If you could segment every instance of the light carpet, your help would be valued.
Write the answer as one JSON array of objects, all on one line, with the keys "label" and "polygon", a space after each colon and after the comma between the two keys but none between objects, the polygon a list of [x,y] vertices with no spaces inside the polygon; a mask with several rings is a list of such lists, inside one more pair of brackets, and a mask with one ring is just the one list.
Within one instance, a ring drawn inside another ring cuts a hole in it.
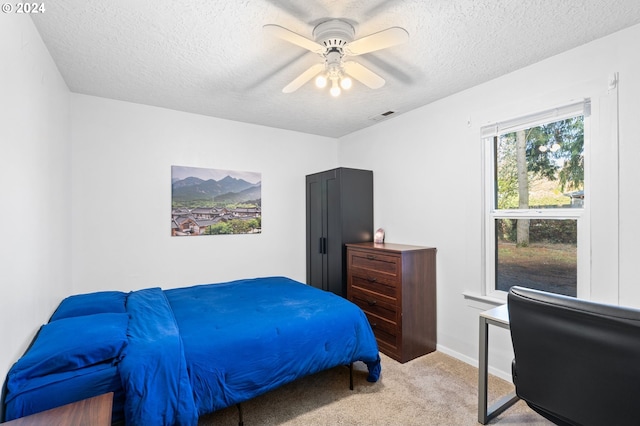
[{"label": "light carpet", "polygon": [[[245,426],[268,425],[435,425],[448,425],[455,426],[478,425],[478,369],[438,351],[405,363],[401,364],[382,354],[382,376],[377,383],[366,382],[366,366],[362,363],[354,363],[354,390],[349,390],[349,371],[347,367],[338,367],[303,378],[248,401],[242,404]],[[528,408],[524,402],[519,401],[489,423],[503,426],[526,425],[546,426],[553,424]],[[199,426],[238,425],[238,411],[235,405],[200,418]],[[514,390],[512,384],[496,377],[489,376],[489,403]]]}]

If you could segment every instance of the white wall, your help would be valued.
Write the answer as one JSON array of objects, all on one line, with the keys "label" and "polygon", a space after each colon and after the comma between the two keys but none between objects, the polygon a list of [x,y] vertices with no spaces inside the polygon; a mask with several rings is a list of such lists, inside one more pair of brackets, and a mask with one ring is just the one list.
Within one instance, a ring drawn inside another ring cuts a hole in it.
[{"label": "white wall", "polygon": [[2,346],[0,353],[0,371],[1,377],[24,351],[40,325],[46,322],[60,299],[71,292],[71,228],[69,208],[71,202],[70,163],[69,92],[28,15],[0,14],[0,222],[3,226],[0,241],[0,339]]},{"label": "white wall", "polygon": [[[389,120],[342,138],[339,145],[341,165],[368,168],[374,170],[375,226],[385,228],[387,241],[438,247],[438,348],[474,364],[478,355],[478,313],[492,305],[468,301],[462,292],[480,292],[482,276],[481,253],[482,200],[480,127],[490,121],[498,121],[541,108],[584,96],[595,96],[597,102],[607,97],[607,77],[612,72],[619,72],[619,116],[620,190],[619,233],[615,226],[616,213],[601,201],[610,198],[612,176],[616,176],[616,170],[602,171],[602,157],[593,158],[592,168],[599,176],[591,176],[593,209],[598,209],[598,218],[607,217],[612,221],[592,220],[592,250],[601,252],[618,250],[608,245],[619,237],[619,256],[593,258],[592,275],[599,282],[592,282],[592,294],[602,299],[617,298],[623,304],[640,307],[640,292],[634,262],[640,253],[637,243],[640,236],[640,226],[636,217],[640,202],[637,186],[640,181],[640,169],[635,163],[640,156],[639,134],[640,62],[637,45],[640,34],[640,25],[629,29]],[[508,331],[491,329],[490,334],[490,359],[493,372],[509,379],[512,355]],[[610,271],[611,282],[602,281]],[[618,289],[616,281],[618,274],[621,281]]]},{"label": "white wall", "polygon": [[[75,293],[108,288],[126,290],[155,286],[167,288],[257,276],[284,275],[306,282],[305,239],[305,175],[337,166],[337,143],[335,139],[253,125],[118,101],[73,94],[71,105],[72,114],[73,284]],[[262,172],[263,232],[258,235],[170,237],[171,187],[171,165]]]}]

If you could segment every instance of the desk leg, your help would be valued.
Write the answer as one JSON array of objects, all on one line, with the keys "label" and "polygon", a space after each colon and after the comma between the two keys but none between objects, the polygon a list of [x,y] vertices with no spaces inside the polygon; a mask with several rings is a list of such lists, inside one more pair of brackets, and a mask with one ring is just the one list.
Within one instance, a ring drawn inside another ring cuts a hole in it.
[{"label": "desk leg", "polygon": [[479,375],[478,398],[478,422],[485,425],[492,419],[500,414],[512,405],[519,400],[514,391],[503,397],[490,407],[488,407],[488,328],[489,324],[486,318],[480,316],[479,343]]},{"label": "desk leg", "polygon": [[478,382],[478,422],[482,424],[487,424],[488,420],[487,412],[488,396],[487,397],[488,389],[487,383],[488,377],[488,325],[485,318],[481,316],[479,322],[479,377]]}]

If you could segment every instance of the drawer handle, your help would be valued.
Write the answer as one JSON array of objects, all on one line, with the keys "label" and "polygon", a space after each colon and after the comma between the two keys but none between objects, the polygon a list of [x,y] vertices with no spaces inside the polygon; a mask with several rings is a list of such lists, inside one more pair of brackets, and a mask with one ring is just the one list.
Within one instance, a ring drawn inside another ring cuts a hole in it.
[{"label": "drawer handle", "polygon": [[371,300],[367,301],[368,305],[371,306],[375,306],[377,303],[377,301],[375,300]]},{"label": "drawer handle", "polygon": [[377,258],[373,255],[368,255],[366,256],[368,260],[374,260]]},{"label": "drawer handle", "polygon": [[377,323],[371,323],[371,328],[374,329],[377,327]]},{"label": "drawer handle", "polygon": [[377,278],[373,277],[367,277],[367,281],[369,281],[371,283],[375,283],[377,280]]}]

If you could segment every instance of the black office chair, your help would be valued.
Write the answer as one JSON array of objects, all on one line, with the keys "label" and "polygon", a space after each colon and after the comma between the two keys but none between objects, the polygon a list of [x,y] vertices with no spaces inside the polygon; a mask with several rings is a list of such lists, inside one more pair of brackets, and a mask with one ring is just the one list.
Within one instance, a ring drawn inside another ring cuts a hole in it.
[{"label": "black office chair", "polygon": [[598,426],[631,425],[640,425],[640,310],[597,303],[545,292],[518,287],[512,287],[508,295],[510,326],[515,358],[512,367],[513,378],[517,395],[535,411],[558,425],[594,425]]}]

